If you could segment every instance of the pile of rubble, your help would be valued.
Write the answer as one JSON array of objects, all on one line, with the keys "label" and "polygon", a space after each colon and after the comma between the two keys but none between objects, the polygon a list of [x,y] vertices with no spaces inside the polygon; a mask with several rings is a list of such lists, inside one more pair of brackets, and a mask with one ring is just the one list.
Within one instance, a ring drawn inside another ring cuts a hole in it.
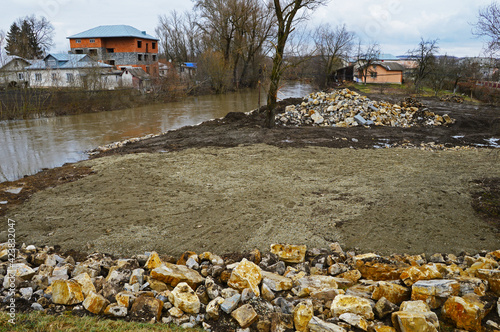
[{"label": "pile of rubble", "polygon": [[15,262],[7,262],[8,244],[0,246],[0,271],[3,287],[0,299],[0,310],[8,311],[14,300],[17,309],[38,310],[54,314],[72,311],[76,314],[91,314],[155,323],[173,323],[185,328],[200,326],[208,331],[333,331],[337,332],[358,331],[392,332],[429,331],[440,331],[442,327],[457,328],[468,331],[498,331],[500,319],[500,250],[473,256],[464,253],[459,256],[436,254],[427,259],[424,255],[395,255],[384,257],[371,253],[344,252],[338,243],[332,243],[329,249],[309,249],[305,246],[273,244],[269,253],[262,254],[257,250],[245,254],[222,257],[209,252],[200,253],[186,252],[177,260],[169,256],[160,256],[155,252],[126,259],[115,259],[103,254],[92,254],[77,262],[74,257],[55,253],[54,248],[27,246],[18,250]]},{"label": "pile of rubble", "polygon": [[441,101],[451,102],[460,103],[460,104],[464,102],[465,98],[463,96],[453,95],[447,95],[440,98]]},{"label": "pile of rubble", "polygon": [[447,114],[440,116],[426,109],[407,101],[403,102],[399,105],[381,101],[373,101],[368,98],[348,89],[341,89],[331,93],[319,92],[310,94],[300,105],[291,105],[286,107],[285,112],[276,116],[276,123],[285,126],[301,126],[305,125],[342,127],[365,126],[377,125],[375,126],[410,127],[418,125],[433,126],[449,125],[454,123],[454,119],[450,118]]}]

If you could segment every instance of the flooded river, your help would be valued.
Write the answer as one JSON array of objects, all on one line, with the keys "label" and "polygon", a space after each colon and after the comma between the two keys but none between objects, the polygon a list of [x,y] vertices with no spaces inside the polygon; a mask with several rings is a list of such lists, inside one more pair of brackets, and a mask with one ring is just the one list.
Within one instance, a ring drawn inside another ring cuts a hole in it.
[{"label": "flooded river", "polygon": [[[11,181],[37,172],[43,168],[51,168],[60,166],[65,163],[83,160],[88,157],[86,152],[99,146],[135,137],[161,133],[188,125],[192,125],[215,118],[220,118],[232,111],[248,111],[259,107],[259,94],[257,90],[248,90],[242,92],[208,96],[190,97],[178,102],[140,107],[115,111],[38,119],[7,121],[0,121],[0,183],[7,180]],[[290,97],[302,97],[313,91],[309,84],[295,83],[289,83],[280,90],[278,97],[282,99]],[[264,89],[261,89],[261,105],[265,103],[266,95]]]}]

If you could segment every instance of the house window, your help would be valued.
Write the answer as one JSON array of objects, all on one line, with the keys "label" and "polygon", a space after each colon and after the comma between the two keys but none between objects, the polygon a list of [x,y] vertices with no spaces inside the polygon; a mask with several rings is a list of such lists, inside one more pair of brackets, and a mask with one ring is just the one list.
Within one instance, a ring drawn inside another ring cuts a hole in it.
[{"label": "house window", "polygon": [[107,53],[114,53],[114,48],[107,48],[106,51],[107,49]]},{"label": "house window", "polygon": [[371,78],[377,78],[377,72],[371,72]]},{"label": "house window", "polygon": [[73,73],[67,73],[66,75],[66,79],[67,83],[72,83],[74,82],[74,78]]},{"label": "house window", "polygon": [[75,49],[75,54],[83,54],[83,49]]},{"label": "house window", "polygon": [[35,73],[35,81],[37,82],[41,82],[42,80],[42,74],[40,73]]},{"label": "house window", "polygon": [[76,39],[75,42],[79,44],[80,42],[81,44],[81,39]]},{"label": "house window", "polygon": [[152,55],[152,59],[153,61],[157,61],[157,56],[156,55]]},{"label": "house window", "polygon": [[89,51],[89,55],[93,56],[97,56],[97,49],[90,49]]},{"label": "house window", "polygon": [[152,42],[152,49],[156,49],[156,42]]},{"label": "house window", "polygon": [[137,48],[142,48],[142,42],[143,41],[139,40],[137,42]]},{"label": "house window", "polygon": [[24,80],[24,73],[18,73],[18,79],[20,80]]},{"label": "house window", "polygon": [[89,39],[90,43],[95,43],[95,39],[90,39],[90,41]]},{"label": "house window", "polygon": [[145,54],[144,56],[144,60],[147,61],[149,60],[149,58],[148,54]]},{"label": "house window", "polygon": [[109,60],[108,63],[109,65],[113,65],[114,67],[115,63],[115,60]]},{"label": "house window", "polygon": [[55,68],[57,64],[57,63],[55,59],[52,59],[48,60],[48,66],[51,68]]},{"label": "house window", "polygon": [[142,54],[138,54],[138,61],[142,61],[143,57],[143,55]]},{"label": "house window", "polygon": [[52,73],[51,75],[52,81],[56,81],[57,79],[57,74],[56,73]]}]

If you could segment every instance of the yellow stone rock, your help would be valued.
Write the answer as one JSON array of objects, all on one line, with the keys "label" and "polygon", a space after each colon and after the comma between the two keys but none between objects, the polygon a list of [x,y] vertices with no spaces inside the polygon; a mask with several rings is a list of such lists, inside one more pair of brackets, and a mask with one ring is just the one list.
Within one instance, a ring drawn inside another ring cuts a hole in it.
[{"label": "yellow stone rock", "polygon": [[246,288],[250,288],[256,296],[260,296],[259,285],[262,279],[262,276],[260,267],[244,258],[233,270],[227,284],[231,287],[241,291]]},{"label": "yellow stone rock", "polygon": [[152,270],[157,268],[162,265],[162,262],[158,254],[154,250],[150,255],[145,265],[145,268]]},{"label": "yellow stone rock", "polygon": [[427,303],[420,301],[406,301],[401,304],[400,311],[393,313],[391,317],[394,326],[397,330],[402,332],[425,331],[434,332],[439,330],[439,321],[437,315],[431,311]]},{"label": "yellow stone rock", "polygon": [[309,276],[297,279],[295,283],[297,290],[296,295],[300,297],[305,297],[317,293],[322,292],[333,289],[338,289],[338,285],[334,277],[328,276],[315,275],[313,276]]},{"label": "yellow stone rock", "polygon": [[401,273],[400,278],[407,286],[411,286],[420,280],[442,279],[443,277],[438,268],[435,264],[428,264],[421,266],[413,266],[405,270]]},{"label": "yellow stone rock", "polygon": [[391,261],[384,258],[378,255],[371,253],[367,253],[369,254],[358,255],[354,257],[354,263],[356,268],[361,274],[364,279],[372,280],[377,281],[398,280],[401,274],[404,269],[408,268],[409,265],[398,261]]},{"label": "yellow stone rock", "polygon": [[88,273],[82,273],[72,279],[76,281],[81,285],[82,291],[82,292],[86,298],[90,293],[94,292],[95,294],[96,290],[96,289]]},{"label": "yellow stone rock", "polygon": [[453,321],[456,327],[470,331],[476,331],[478,332],[483,331],[481,324],[482,319],[488,314],[491,309],[491,306],[487,307],[476,294],[468,294],[462,297],[452,297],[447,300],[442,308],[442,313],[444,318]]},{"label": "yellow stone rock", "polygon": [[116,300],[118,305],[128,308],[129,308],[132,303],[136,297],[135,296],[134,294],[128,291],[125,291],[118,293],[115,297]]},{"label": "yellow stone rock", "polygon": [[357,283],[362,276],[360,272],[357,270],[351,270],[346,272],[344,272],[337,276],[340,278],[350,280],[352,284],[353,284]]},{"label": "yellow stone rock", "polygon": [[281,260],[288,263],[300,263],[305,261],[305,257],[307,246],[305,245],[295,245],[271,244],[271,252],[277,255],[279,258]]},{"label": "yellow stone rock", "polygon": [[454,296],[459,295],[460,289],[460,285],[457,281],[453,280],[420,280],[412,286],[412,291],[411,300],[421,300],[425,302],[429,305],[431,309],[436,309],[440,307],[450,296]]},{"label": "yellow stone rock", "polygon": [[370,326],[369,322],[363,317],[359,315],[351,313],[345,313],[341,315],[340,315],[339,319],[347,323],[364,331],[368,331],[368,327]]},{"label": "yellow stone rock", "polygon": [[388,282],[380,281],[375,288],[372,294],[372,299],[377,300],[384,297],[391,302],[398,305],[402,302],[410,299],[411,291],[407,288],[397,284]]},{"label": "yellow stone rock", "polygon": [[177,265],[169,263],[163,263],[162,265],[156,268],[151,271],[151,277],[155,279],[159,280],[174,287],[181,282],[186,282],[191,288],[195,289],[205,280],[197,271],[190,269],[184,265]]},{"label": "yellow stone rock", "polygon": [[149,287],[153,290],[160,293],[166,290],[168,290],[167,284],[164,283],[164,282],[157,280],[153,278],[149,278],[148,281],[149,283]]},{"label": "yellow stone rock", "polygon": [[258,314],[250,304],[245,304],[232,312],[231,315],[238,323],[240,327],[244,329],[248,327],[258,320]]},{"label": "yellow stone rock", "polygon": [[369,300],[362,298],[354,296],[344,295],[338,295],[332,302],[331,307],[331,311],[334,316],[337,317],[344,313],[353,313],[361,316],[369,320],[374,320],[374,314]]},{"label": "yellow stone rock", "polygon": [[209,302],[206,308],[206,312],[209,317],[214,320],[217,320],[219,317],[219,309],[221,304],[224,303],[224,298],[222,297],[218,297]]},{"label": "yellow stone rock", "polygon": [[486,257],[486,258],[493,259],[497,261],[500,261],[500,248],[499,250],[493,251],[487,254]]},{"label": "yellow stone rock", "polygon": [[439,331],[438,327],[434,326],[431,322],[428,321],[423,313],[398,311],[393,313],[391,317],[393,326],[395,326],[397,331],[404,332],[437,332]]},{"label": "yellow stone rock", "polygon": [[393,327],[387,326],[381,323],[373,325],[372,330],[374,332],[397,332],[397,330]]},{"label": "yellow stone rock", "polygon": [[464,271],[463,275],[474,277],[476,277],[476,274],[478,270],[483,269],[490,270],[495,269],[500,265],[495,260],[486,258],[485,257],[481,257],[475,261],[469,268]]},{"label": "yellow stone rock", "polygon": [[262,298],[269,302],[271,302],[275,297],[275,296],[274,292],[270,289],[268,285],[264,283],[262,283],[261,286],[261,294]]},{"label": "yellow stone rock", "polygon": [[96,292],[91,292],[85,299],[83,302],[83,305],[85,309],[94,314],[99,314],[104,311],[105,308],[110,304],[109,301],[102,296],[95,293]]},{"label": "yellow stone rock", "polygon": [[163,308],[163,301],[160,300],[153,297],[148,294],[143,294],[137,298],[134,302],[130,311],[130,317],[135,320],[143,320],[150,321],[152,318],[156,321],[160,321],[161,317],[161,313]]},{"label": "yellow stone rock", "polygon": [[83,302],[84,298],[81,285],[77,281],[71,280],[55,280],[51,286],[52,296],[52,301],[57,304],[72,305],[77,304]]},{"label": "yellow stone rock", "polygon": [[185,251],[177,261],[176,265],[186,265],[187,260],[191,257],[192,257],[198,262],[199,262],[198,255],[193,251]]},{"label": "yellow stone rock", "polygon": [[294,309],[294,314],[293,312],[294,320],[295,330],[301,332],[308,332],[309,330],[308,325],[310,321],[314,314],[313,306],[312,301],[308,300],[310,301],[305,301],[298,304]]},{"label": "yellow stone rock", "polygon": [[201,304],[199,299],[192,288],[186,283],[182,282],[177,285],[174,290],[170,293],[169,297],[169,301],[177,308],[188,314],[198,314],[200,309]]},{"label": "yellow stone rock", "polygon": [[292,279],[273,273],[265,271],[261,271],[262,277],[262,282],[268,286],[272,291],[277,291],[290,290],[293,286],[293,284]]},{"label": "yellow stone rock", "polygon": [[484,269],[478,269],[476,272],[476,276],[481,279],[487,281],[489,285],[489,289],[498,296],[500,296],[500,270]]},{"label": "yellow stone rock", "polygon": [[488,281],[479,278],[469,277],[460,276],[462,277],[455,277],[455,279],[460,285],[460,295],[464,295],[470,293],[474,293],[480,296],[485,296],[488,288]]}]

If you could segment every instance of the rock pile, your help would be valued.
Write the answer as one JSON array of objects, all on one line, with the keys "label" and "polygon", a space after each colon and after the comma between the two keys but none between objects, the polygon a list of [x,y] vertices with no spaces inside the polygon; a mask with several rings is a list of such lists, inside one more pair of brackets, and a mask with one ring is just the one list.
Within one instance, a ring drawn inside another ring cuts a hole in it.
[{"label": "rock pile", "polygon": [[409,127],[418,125],[431,126],[451,125],[455,121],[447,115],[438,115],[412,102],[406,101],[400,105],[381,101],[373,101],[368,98],[348,89],[341,89],[330,93],[320,92],[312,93],[299,105],[291,105],[286,107],[285,112],[276,116],[276,123],[285,126],[304,126],[304,125],[341,127],[368,126],[374,125],[378,126]]},{"label": "rock pile", "polygon": [[460,103],[460,104],[464,102],[465,100],[466,99],[462,96],[454,95],[447,95],[440,98],[441,101],[451,102]]},{"label": "rock pile", "polygon": [[444,327],[472,331],[498,331],[500,327],[500,250],[473,256],[464,253],[460,256],[436,254],[428,258],[423,255],[395,255],[383,257],[373,253],[363,254],[344,252],[337,242],[328,249],[318,249],[301,246],[274,244],[268,253],[262,254],[257,250],[242,255],[232,254],[224,258],[209,252],[200,253],[186,252],[178,259],[168,256],[160,256],[155,252],[126,259],[115,259],[103,254],[92,254],[78,261],[73,256],[55,253],[54,248],[23,247],[18,252],[15,262],[7,261],[7,244],[0,246],[0,271],[3,287],[0,299],[0,310],[6,310],[13,297],[19,309],[23,307],[54,313],[70,311],[155,323],[173,323],[185,328],[199,326],[208,331],[334,331],[338,332],[357,331],[389,332],[394,331],[439,331]]}]

